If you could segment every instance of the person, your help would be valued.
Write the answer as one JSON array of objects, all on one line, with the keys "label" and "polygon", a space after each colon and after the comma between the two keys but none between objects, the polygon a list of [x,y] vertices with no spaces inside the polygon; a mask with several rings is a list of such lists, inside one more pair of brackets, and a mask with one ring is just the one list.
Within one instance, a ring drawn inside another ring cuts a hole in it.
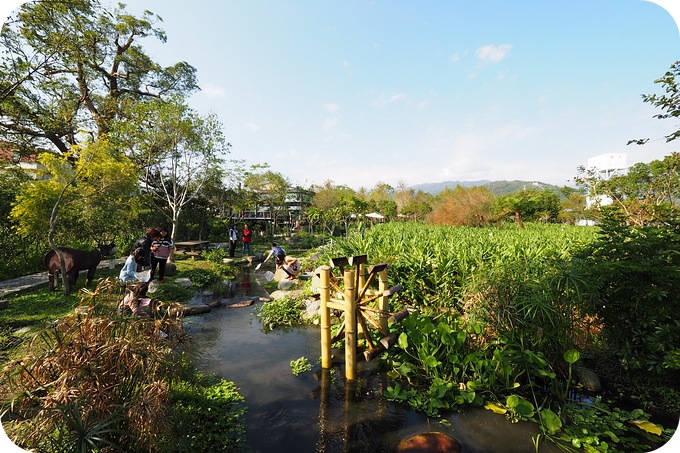
[{"label": "person", "polygon": [[272,243],[270,252],[263,262],[264,263],[268,261],[270,257],[274,256],[275,260],[276,268],[280,268],[283,264],[286,256],[286,253],[284,249],[276,244],[277,243]]},{"label": "person", "polygon": [[300,261],[296,258],[291,257],[287,255],[284,259],[284,262],[282,266],[283,271],[287,274],[286,278],[290,280],[294,280],[300,272],[302,266]]},{"label": "person", "polygon": [[136,273],[138,272],[138,265],[142,262],[145,257],[145,253],[143,248],[139,247],[135,248],[127,258],[124,265],[119,274],[119,280],[121,284],[125,285],[125,284],[137,281]]},{"label": "person", "polygon": [[151,265],[151,247],[152,243],[159,235],[158,230],[154,228],[147,229],[147,231],[145,236],[137,240],[133,246],[133,250],[141,247],[144,251],[144,257],[139,264],[138,271],[146,269],[150,269]]},{"label": "person", "polygon": [[246,248],[248,252],[248,255],[250,255],[251,251],[250,247],[252,235],[252,231],[250,229],[248,224],[245,224],[242,236],[242,254],[245,255],[246,253]]},{"label": "person", "polygon": [[171,262],[174,251],[174,244],[169,235],[168,229],[164,227],[159,229],[159,236],[151,243],[151,281],[154,277],[157,266],[159,271],[158,278],[158,283],[164,283],[164,277],[167,263]]},{"label": "person", "polygon": [[233,258],[235,253],[236,246],[238,239],[238,235],[237,230],[236,230],[234,225],[231,225],[229,232],[230,245],[229,252],[229,257]]}]

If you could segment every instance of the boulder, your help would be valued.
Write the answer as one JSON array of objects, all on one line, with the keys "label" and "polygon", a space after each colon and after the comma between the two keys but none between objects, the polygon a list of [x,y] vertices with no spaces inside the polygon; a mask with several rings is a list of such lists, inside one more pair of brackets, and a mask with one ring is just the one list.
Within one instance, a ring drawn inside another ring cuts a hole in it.
[{"label": "boulder", "polygon": [[175,308],[171,308],[168,313],[172,316],[178,316],[182,317],[208,313],[211,311],[211,307],[207,305],[203,304],[198,304],[194,305],[185,305]]},{"label": "boulder", "polygon": [[305,290],[296,290],[286,291],[278,290],[270,293],[270,298],[273,300],[281,299],[285,297],[289,297],[293,299],[298,299],[303,298],[306,292]]},{"label": "boulder", "polygon": [[583,367],[577,366],[572,367],[574,378],[578,383],[582,385],[583,390],[589,393],[594,394],[600,394],[602,391],[602,387],[601,382],[599,378],[594,372]]},{"label": "boulder", "polygon": [[190,279],[188,278],[178,278],[174,281],[176,285],[191,287],[192,285],[192,283]]},{"label": "boulder", "polygon": [[318,315],[319,315],[320,305],[321,305],[319,300],[304,299],[303,306],[304,310],[300,316],[304,319],[311,319]]},{"label": "boulder", "polygon": [[176,265],[172,262],[167,262],[165,270],[165,276],[172,276],[176,275],[177,271]]}]

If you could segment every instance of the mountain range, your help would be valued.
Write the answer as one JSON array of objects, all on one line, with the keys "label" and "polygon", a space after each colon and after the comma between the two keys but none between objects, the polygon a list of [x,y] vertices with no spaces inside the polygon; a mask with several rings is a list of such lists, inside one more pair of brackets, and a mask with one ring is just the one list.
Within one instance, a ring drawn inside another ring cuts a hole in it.
[{"label": "mountain range", "polygon": [[559,190],[561,187],[545,183],[533,181],[524,181],[518,180],[508,181],[504,180],[500,181],[479,180],[477,181],[448,181],[432,183],[425,183],[412,186],[415,191],[421,190],[429,194],[436,195],[447,188],[452,190],[458,185],[465,187],[481,186],[485,187],[496,197],[527,189],[534,189],[541,190],[548,189],[559,195]]}]

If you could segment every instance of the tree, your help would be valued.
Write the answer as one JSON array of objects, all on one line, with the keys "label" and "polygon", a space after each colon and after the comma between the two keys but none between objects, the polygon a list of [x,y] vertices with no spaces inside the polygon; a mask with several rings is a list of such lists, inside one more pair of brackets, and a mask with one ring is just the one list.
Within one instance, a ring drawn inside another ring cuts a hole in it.
[{"label": "tree", "polygon": [[258,197],[258,202],[267,205],[270,211],[272,222],[272,233],[275,234],[275,229],[279,219],[287,212],[287,196],[291,186],[290,182],[280,173],[268,170],[263,173],[254,173],[248,176],[245,181],[245,186],[256,193]]},{"label": "tree", "polygon": [[[652,94],[642,95],[643,101],[651,104],[665,112],[655,115],[654,118],[661,119],[675,118],[680,117],[680,98],[678,95],[680,92],[676,78],[680,79],[680,61],[675,61],[664,75],[664,76],[654,81],[654,83],[660,84],[664,87],[666,95]],[[667,143],[680,137],[680,129],[665,136]],[[634,143],[642,145],[648,142],[649,138],[630,140],[628,144]]]},{"label": "tree", "polygon": [[643,225],[653,223],[663,223],[678,215],[678,202],[680,198],[680,153],[673,153],[662,160],[655,160],[649,163],[637,163],[630,167],[627,174],[615,176],[605,179],[599,178],[597,174],[580,167],[576,180],[589,194],[595,200],[605,197],[609,200],[614,208],[620,210],[627,223],[634,225]]},{"label": "tree", "polygon": [[499,197],[496,201],[494,209],[498,216],[504,216],[511,212],[516,218],[526,221],[535,221],[548,222],[555,221],[559,213],[560,200],[558,195],[553,192],[549,189],[540,190],[534,189],[527,189]]},{"label": "tree", "polygon": [[466,188],[458,185],[452,190],[447,188],[435,197],[433,201],[432,210],[428,216],[428,220],[432,223],[440,225],[479,225],[485,222],[490,216],[494,197],[485,187],[477,186]]},{"label": "tree", "polygon": [[564,198],[560,204],[560,210],[559,219],[564,222],[573,224],[584,216],[586,205],[586,198],[583,192],[571,187],[564,186],[560,191]]},{"label": "tree", "polygon": [[[98,141],[75,145],[64,155],[41,153],[37,159],[45,168],[49,178],[28,181],[23,184],[11,212],[18,233],[24,237],[42,235],[46,232],[50,248],[56,252],[61,261],[62,275],[66,275],[65,264],[57,242],[81,242],[83,237],[89,237],[100,243],[102,237],[114,236],[129,227],[129,222],[135,218],[139,210],[136,194],[137,172],[136,166],[124,156],[120,156],[107,140]],[[67,296],[71,290],[68,279],[64,278],[64,292]]]},{"label": "tree", "polygon": [[173,98],[167,101],[158,100],[137,105],[129,119],[118,123],[113,131],[119,146],[127,148],[127,152],[144,171],[141,176],[142,191],[153,195],[150,200],[157,210],[165,214],[172,225],[172,237],[174,241],[182,210],[188,203],[195,199],[214,174],[213,168],[219,165],[222,157],[230,147],[223,134],[223,127],[215,115],[200,116],[183,102],[181,98]]},{"label": "tree", "polygon": [[13,148],[24,154],[35,154],[35,150],[49,150],[64,154],[78,143],[108,134],[117,120],[125,117],[137,104],[175,94],[186,95],[197,89],[195,69],[184,61],[164,69],[144,53],[138,41],[150,35],[165,43],[165,33],[154,25],[162,19],[147,10],[140,19],[129,14],[122,7],[109,12],[94,0],[44,0],[23,4],[3,29],[0,38],[3,51],[0,62],[0,134]]}]

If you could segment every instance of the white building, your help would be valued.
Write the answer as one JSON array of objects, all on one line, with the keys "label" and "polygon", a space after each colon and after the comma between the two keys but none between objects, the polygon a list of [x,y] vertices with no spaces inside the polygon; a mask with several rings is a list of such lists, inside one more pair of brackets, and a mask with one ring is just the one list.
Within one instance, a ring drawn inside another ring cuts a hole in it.
[{"label": "white building", "polygon": [[[614,176],[618,176],[625,175],[628,169],[627,156],[625,153],[611,153],[601,155],[588,159],[587,168],[588,172],[592,172],[601,179],[606,180]],[[605,206],[611,204],[613,200],[609,196],[598,195],[593,197],[589,196],[586,197],[586,209],[590,208],[594,206]]]}]

